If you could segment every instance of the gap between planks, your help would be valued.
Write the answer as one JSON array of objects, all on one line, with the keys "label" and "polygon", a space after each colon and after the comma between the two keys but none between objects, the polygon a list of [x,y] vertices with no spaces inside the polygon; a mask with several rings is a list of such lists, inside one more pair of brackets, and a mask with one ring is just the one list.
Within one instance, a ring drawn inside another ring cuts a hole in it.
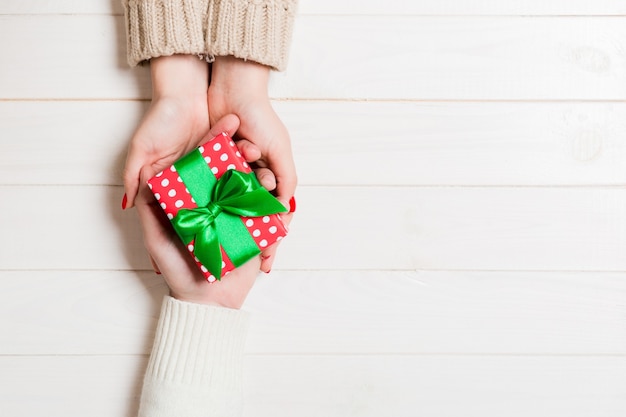
[{"label": "gap between planks", "polygon": [[[413,272],[417,273],[424,272],[456,272],[479,273],[514,273],[543,274],[550,273],[605,274],[625,274],[626,270],[599,270],[587,269],[583,270],[551,269],[547,270],[539,269],[526,270],[514,269],[444,269],[430,268],[408,269],[399,268],[379,269],[356,268],[344,269],[335,269],[337,268],[325,269],[321,268],[317,269],[304,268],[306,269],[281,268],[275,270],[288,273],[291,272],[295,273],[312,272],[365,272],[369,273],[376,272]],[[7,268],[0,268],[0,274],[4,272],[129,272],[144,273],[153,272],[153,269],[87,269],[81,268],[77,269],[55,268],[27,269]],[[3,278],[0,275],[0,282]]]},{"label": "gap between planks", "polygon": [[[270,97],[270,101],[275,102],[303,102],[356,103],[403,103],[414,104],[447,103],[451,104],[460,103],[464,104],[479,103],[521,103],[525,104],[542,103],[556,103],[573,104],[598,103],[617,104],[626,103],[626,99],[514,99],[419,99],[397,98],[372,98],[372,99],[360,97],[351,98],[315,97],[282,97],[274,98]],[[74,98],[22,98],[0,97],[0,103],[5,102],[151,102],[150,98],[82,98],[78,97]]]},{"label": "gap between planks", "polygon": [[[603,189],[610,190],[626,188],[626,183],[622,184],[546,184],[537,185],[517,184],[479,184],[420,184],[416,185],[396,184],[347,184],[308,184],[299,186],[299,189],[308,188],[318,188],[331,189],[350,188],[361,189],[374,188],[397,189],[592,189],[599,190]],[[53,187],[74,188],[78,186],[83,187],[108,187],[123,188],[123,185],[119,184],[95,183],[97,184],[69,183],[57,184],[51,183],[31,183],[27,184],[11,183],[0,183],[0,189],[6,187]]]},{"label": "gap between planks", "polygon": [[[249,358],[280,357],[304,357],[308,358],[321,357],[433,357],[493,357],[546,358],[550,357],[565,358],[594,358],[598,357],[607,358],[626,358],[626,354],[608,353],[595,353],[591,354],[569,353],[520,353],[476,352],[469,353],[457,352],[424,352],[420,353],[406,352],[350,353],[344,352],[325,352],[323,353],[244,353],[244,356]],[[150,353],[140,354],[131,353],[129,354],[0,354],[0,358],[9,358],[13,357],[28,358],[43,358],[64,357],[87,358],[108,357],[112,358],[119,357],[149,357]]]}]

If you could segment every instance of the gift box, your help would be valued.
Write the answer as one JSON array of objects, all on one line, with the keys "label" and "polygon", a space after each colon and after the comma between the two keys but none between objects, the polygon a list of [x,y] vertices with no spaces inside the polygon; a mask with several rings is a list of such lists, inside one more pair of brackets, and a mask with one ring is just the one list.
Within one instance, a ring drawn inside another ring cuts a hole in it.
[{"label": "gift box", "polygon": [[277,213],[287,212],[282,204],[260,185],[250,167],[245,161],[231,138],[224,132],[193,151],[150,179],[147,184],[177,232],[209,282],[217,280],[258,254],[263,250],[286,236],[287,232],[282,221]]}]

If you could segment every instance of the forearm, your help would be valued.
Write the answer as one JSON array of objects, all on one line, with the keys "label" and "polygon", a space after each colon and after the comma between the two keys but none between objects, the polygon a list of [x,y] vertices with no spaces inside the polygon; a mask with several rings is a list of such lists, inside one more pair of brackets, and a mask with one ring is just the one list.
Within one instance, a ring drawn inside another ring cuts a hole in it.
[{"label": "forearm", "polygon": [[251,101],[263,99],[269,101],[268,90],[270,67],[251,61],[247,61],[231,56],[224,56],[222,57],[216,57],[211,72],[211,89],[219,93],[224,96],[241,96]]},{"label": "forearm", "polygon": [[153,99],[172,97],[206,97],[208,86],[208,64],[192,55],[172,55],[174,56],[160,57],[153,60],[151,66],[151,75],[152,81]]},{"label": "forearm", "polygon": [[233,417],[241,415],[243,403],[242,384],[242,360],[249,319],[248,314],[239,310],[182,302],[167,296],[163,303],[153,347],[146,373],[140,404],[139,417]]}]

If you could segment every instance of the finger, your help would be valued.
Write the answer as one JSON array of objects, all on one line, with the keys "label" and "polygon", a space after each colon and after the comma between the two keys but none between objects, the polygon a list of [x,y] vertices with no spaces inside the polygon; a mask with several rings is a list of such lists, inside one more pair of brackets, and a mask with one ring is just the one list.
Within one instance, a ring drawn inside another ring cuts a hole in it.
[{"label": "finger", "polygon": [[151,177],[151,170],[147,167],[141,170],[140,179],[140,183],[143,184],[139,189],[136,199],[136,207],[144,235],[144,240],[149,250],[152,248],[152,245],[157,246],[162,243],[164,237],[170,235],[169,226],[169,221],[146,184],[147,179]]},{"label": "finger", "polygon": [[279,241],[261,253],[261,260],[260,271],[267,273],[271,272],[272,267],[275,259],[278,246],[280,242]]},{"label": "finger", "polygon": [[274,175],[270,169],[264,168],[258,168],[254,170],[254,171],[258,180],[263,187],[269,191],[273,191],[276,187],[276,180]]},{"label": "finger", "polygon": [[214,124],[209,131],[206,136],[202,139],[201,143],[204,143],[210,140],[216,136],[226,132],[231,138],[236,132],[238,128],[239,130],[240,121],[238,117],[234,114],[230,114],[223,117]]},{"label": "finger", "polygon": [[153,268],[156,274],[161,275],[161,273],[157,264],[153,257],[149,255],[149,258],[151,262]]},{"label": "finger", "polygon": [[287,230],[288,230],[291,222],[293,218],[294,213],[281,213],[280,215],[281,219]]},{"label": "finger", "polygon": [[249,163],[253,163],[257,161],[261,158],[261,151],[258,146],[251,142],[245,139],[243,139],[236,142],[237,146],[245,161]]},{"label": "finger", "polygon": [[144,235],[144,240],[152,241],[153,232],[160,229],[160,221],[158,220],[158,216],[155,215],[157,211],[155,205],[150,199],[154,198],[149,195],[150,191],[147,187],[141,189],[136,198],[136,207],[137,211]]},{"label": "finger", "polygon": [[273,165],[269,167],[274,172],[276,179],[276,197],[289,211],[290,205],[289,201],[294,197],[297,184],[297,176],[295,171],[295,167],[277,167]]},{"label": "finger", "polygon": [[268,155],[269,167],[275,175],[277,184],[276,189],[276,197],[288,210],[290,206],[289,201],[294,196],[297,185],[297,176],[295,166],[289,145],[285,145],[288,147]]},{"label": "finger", "polygon": [[[281,240],[264,250],[261,254],[261,265],[260,270],[266,273],[269,273],[275,260],[278,247],[282,240]],[[293,218],[293,213],[281,213],[280,217],[287,231],[289,231],[289,226]]]},{"label": "finger", "polygon": [[142,166],[140,154],[138,149],[132,146],[131,145],[127,158],[124,170],[123,177],[125,192],[127,198],[125,208],[130,208],[134,206],[139,186],[140,171]]}]

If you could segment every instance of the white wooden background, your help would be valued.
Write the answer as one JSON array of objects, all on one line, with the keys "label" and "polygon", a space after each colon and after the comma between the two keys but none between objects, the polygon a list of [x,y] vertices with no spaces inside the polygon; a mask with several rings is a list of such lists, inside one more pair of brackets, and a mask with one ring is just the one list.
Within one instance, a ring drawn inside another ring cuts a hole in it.
[{"label": "white wooden background", "polygon": [[[246,356],[247,417],[502,416],[625,416],[626,407],[626,2],[622,0],[342,0],[301,0],[289,71],[272,78],[275,106],[292,133],[299,170],[298,215],[271,276],[260,279],[244,308],[255,313]],[[0,417],[90,417],[134,416],[143,372],[165,286],[151,271],[141,244],[136,215],[119,210],[123,190],[120,177],[127,140],[147,106],[150,95],[147,69],[129,70],[126,65],[123,21],[118,0],[0,0]]]}]

